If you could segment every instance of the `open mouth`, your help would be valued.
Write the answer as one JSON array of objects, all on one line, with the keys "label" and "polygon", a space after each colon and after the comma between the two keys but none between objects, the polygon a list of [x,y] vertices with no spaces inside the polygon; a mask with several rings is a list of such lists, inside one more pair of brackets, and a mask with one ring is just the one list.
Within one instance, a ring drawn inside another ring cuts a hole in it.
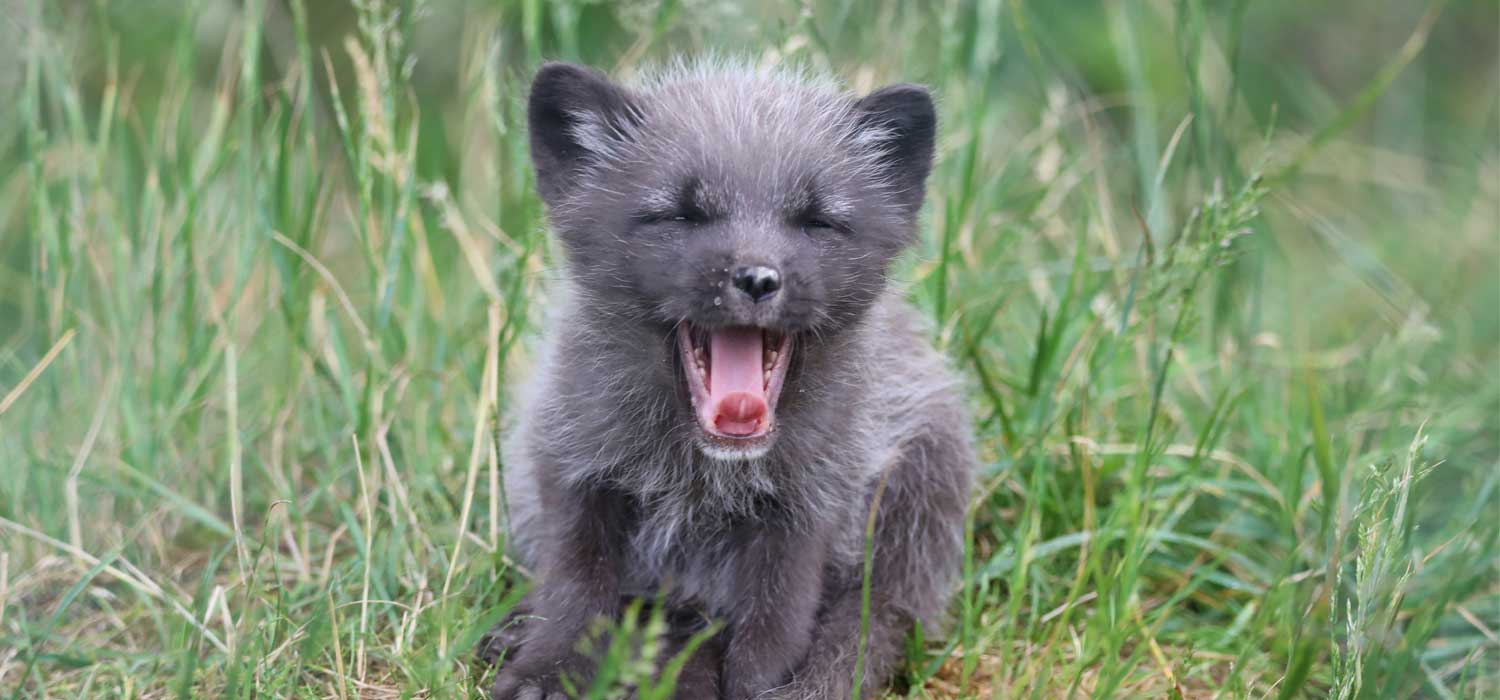
[{"label": "open mouth", "polygon": [[768,435],[774,428],[775,410],[792,351],[792,335],[754,327],[729,327],[709,330],[686,325],[678,334],[678,344],[693,406],[701,427],[708,437],[729,445],[743,445],[755,442]]}]

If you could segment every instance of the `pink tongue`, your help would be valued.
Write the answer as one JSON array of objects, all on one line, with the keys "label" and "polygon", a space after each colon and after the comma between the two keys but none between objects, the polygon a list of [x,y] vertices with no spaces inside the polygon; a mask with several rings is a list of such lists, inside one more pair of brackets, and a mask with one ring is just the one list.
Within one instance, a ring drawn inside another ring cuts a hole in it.
[{"label": "pink tongue", "polygon": [[757,328],[733,328],[712,332],[710,339],[710,385],[708,389],[708,405],[714,427],[727,435],[747,436],[756,433],[768,409],[764,386],[762,366],[762,332]]}]

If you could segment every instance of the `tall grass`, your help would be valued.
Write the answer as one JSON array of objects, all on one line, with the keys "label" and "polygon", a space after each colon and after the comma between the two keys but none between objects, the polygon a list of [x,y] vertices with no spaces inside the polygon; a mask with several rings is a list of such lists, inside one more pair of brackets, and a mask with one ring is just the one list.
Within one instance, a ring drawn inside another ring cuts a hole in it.
[{"label": "tall grass", "polygon": [[[902,685],[912,697],[1479,698],[1499,691],[1500,379],[1496,10],[1486,3],[1318,11],[1293,3],[1236,3],[814,2],[766,10],[725,3],[267,1],[162,3],[8,2],[0,91],[0,242],[0,695],[8,697],[482,697],[491,671],[474,656],[480,637],[518,601],[530,578],[506,556],[506,513],[497,443],[556,260],[529,177],[522,111],[528,74],[543,57],[584,60],[626,76],[658,57],[714,49],[833,70],[859,91],[896,79],[928,82],[939,96],[943,127],[920,248],[901,271],[968,385],[984,461],[951,628],[916,634]],[[636,682],[665,698],[647,664],[662,620],[643,613],[624,622],[590,698]]]}]

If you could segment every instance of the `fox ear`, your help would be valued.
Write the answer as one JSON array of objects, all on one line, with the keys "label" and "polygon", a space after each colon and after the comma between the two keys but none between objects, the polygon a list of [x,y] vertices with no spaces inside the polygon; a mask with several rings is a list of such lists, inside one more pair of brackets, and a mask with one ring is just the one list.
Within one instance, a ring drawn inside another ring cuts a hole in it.
[{"label": "fox ear", "polygon": [[880,89],[859,100],[854,107],[861,135],[868,135],[872,146],[880,150],[880,163],[895,195],[913,212],[919,210],[925,195],[926,179],[932,167],[936,129],[936,112],[927,87],[911,84],[897,84]]},{"label": "fox ear", "polygon": [[532,158],[541,197],[551,206],[565,195],[585,168],[608,157],[610,149],[622,142],[626,127],[639,118],[629,93],[595,70],[571,63],[551,62],[543,65],[533,79],[528,106],[528,123]]}]

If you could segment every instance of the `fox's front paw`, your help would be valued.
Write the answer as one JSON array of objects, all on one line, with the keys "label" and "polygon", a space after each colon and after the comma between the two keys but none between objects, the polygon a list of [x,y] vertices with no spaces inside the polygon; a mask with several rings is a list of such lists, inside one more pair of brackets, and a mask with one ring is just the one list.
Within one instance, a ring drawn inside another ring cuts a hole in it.
[{"label": "fox's front paw", "polygon": [[491,696],[492,700],[568,700],[565,692],[556,686],[555,680],[507,678],[507,674],[502,672],[493,689]]},{"label": "fox's front paw", "polygon": [[523,654],[521,657],[511,662],[503,664],[497,673],[491,692],[491,700],[567,700],[569,696],[565,690],[564,678],[568,678],[574,688],[587,688],[582,679],[584,670],[581,666],[581,660],[576,657],[553,660],[535,659]]}]

